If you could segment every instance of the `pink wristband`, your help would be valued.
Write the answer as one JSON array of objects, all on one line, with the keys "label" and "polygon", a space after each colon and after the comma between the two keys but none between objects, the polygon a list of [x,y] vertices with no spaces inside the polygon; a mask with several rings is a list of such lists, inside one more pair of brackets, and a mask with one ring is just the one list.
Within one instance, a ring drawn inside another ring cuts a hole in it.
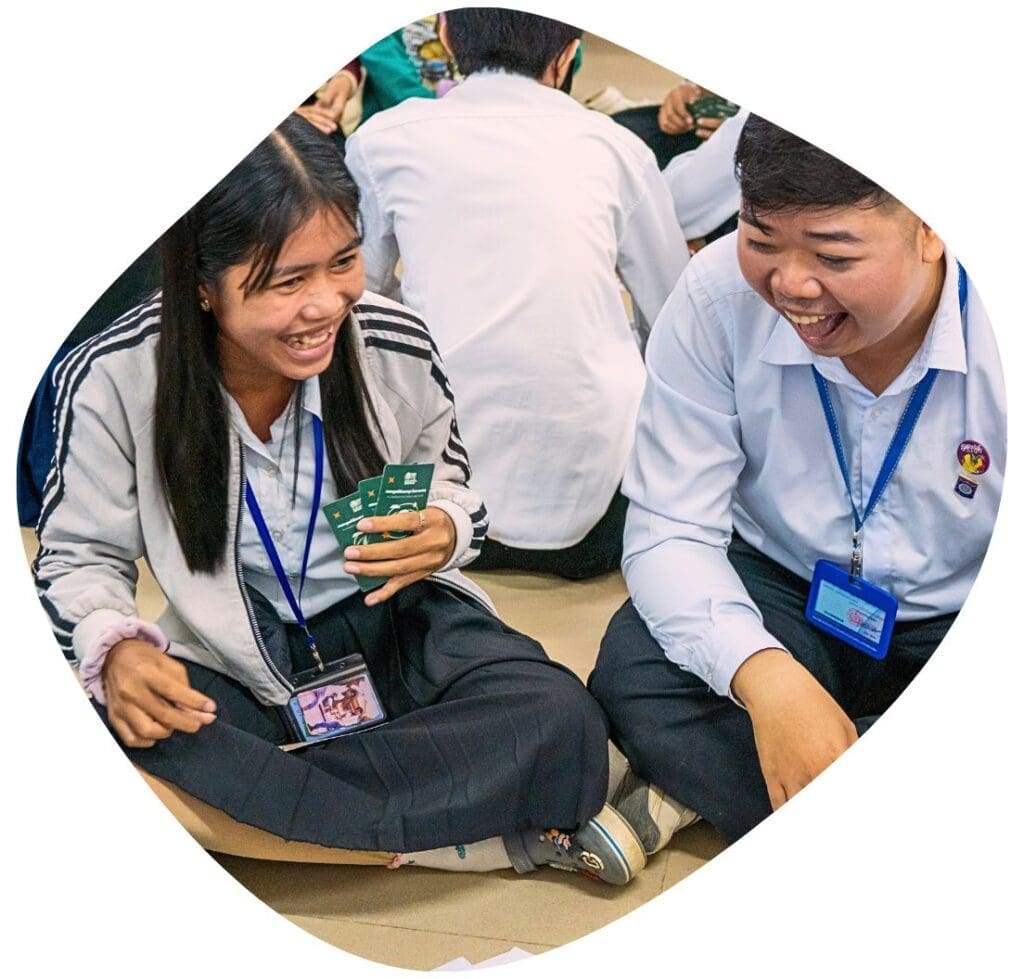
[{"label": "pink wristband", "polygon": [[79,673],[80,679],[87,692],[99,703],[105,705],[106,701],[102,678],[102,671],[109,650],[121,640],[137,638],[150,643],[165,652],[168,648],[169,642],[159,627],[135,618],[126,618],[121,622],[112,626],[102,633],[91,650],[84,656],[79,665]]}]

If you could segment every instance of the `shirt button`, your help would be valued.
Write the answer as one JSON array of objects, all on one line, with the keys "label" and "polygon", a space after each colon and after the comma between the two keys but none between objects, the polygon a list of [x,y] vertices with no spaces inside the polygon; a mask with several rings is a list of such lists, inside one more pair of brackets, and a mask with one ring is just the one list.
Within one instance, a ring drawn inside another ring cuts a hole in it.
[{"label": "shirt button", "polygon": [[273,538],[279,542],[283,541],[285,535],[283,530],[275,530],[273,533]]}]

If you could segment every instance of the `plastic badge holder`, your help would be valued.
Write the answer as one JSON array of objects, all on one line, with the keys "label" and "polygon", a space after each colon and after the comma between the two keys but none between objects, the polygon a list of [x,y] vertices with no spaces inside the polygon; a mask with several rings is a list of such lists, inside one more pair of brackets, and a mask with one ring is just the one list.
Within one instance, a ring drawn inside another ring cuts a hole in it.
[{"label": "plastic badge holder", "polygon": [[280,710],[291,733],[298,742],[314,743],[353,733],[385,722],[387,717],[363,656],[356,654],[328,665],[326,671],[318,673],[313,669],[297,674],[294,679],[295,693]]},{"label": "plastic badge holder", "polygon": [[882,659],[886,656],[893,632],[898,604],[894,596],[861,578],[852,578],[849,571],[827,561],[819,560],[816,564],[804,616],[811,624],[875,659]]}]

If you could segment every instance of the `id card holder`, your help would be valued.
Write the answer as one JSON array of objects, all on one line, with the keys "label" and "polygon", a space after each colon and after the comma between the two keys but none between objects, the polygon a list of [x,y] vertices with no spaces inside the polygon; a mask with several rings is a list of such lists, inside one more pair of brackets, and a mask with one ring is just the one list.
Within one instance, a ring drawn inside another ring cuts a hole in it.
[{"label": "id card holder", "polygon": [[876,659],[883,659],[887,654],[896,618],[898,602],[894,596],[860,577],[851,577],[850,571],[825,560],[820,560],[816,563],[804,616],[812,625]]},{"label": "id card holder", "polygon": [[314,743],[353,733],[386,722],[387,716],[362,655],[355,654],[328,664],[326,670],[318,673],[311,669],[298,674],[294,677],[295,690],[287,704],[279,708],[287,727],[297,742]]}]

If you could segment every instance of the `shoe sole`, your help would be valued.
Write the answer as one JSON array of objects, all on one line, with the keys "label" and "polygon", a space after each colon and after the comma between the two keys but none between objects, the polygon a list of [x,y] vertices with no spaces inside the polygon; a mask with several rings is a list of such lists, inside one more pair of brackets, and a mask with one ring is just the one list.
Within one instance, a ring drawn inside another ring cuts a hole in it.
[{"label": "shoe sole", "polygon": [[606,804],[600,813],[589,821],[588,826],[593,828],[599,835],[614,858],[622,880],[617,878],[611,880],[600,874],[602,881],[613,884],[626,884],[646,866],[647,859],[642,843],[629,823],[611,806]]}]

